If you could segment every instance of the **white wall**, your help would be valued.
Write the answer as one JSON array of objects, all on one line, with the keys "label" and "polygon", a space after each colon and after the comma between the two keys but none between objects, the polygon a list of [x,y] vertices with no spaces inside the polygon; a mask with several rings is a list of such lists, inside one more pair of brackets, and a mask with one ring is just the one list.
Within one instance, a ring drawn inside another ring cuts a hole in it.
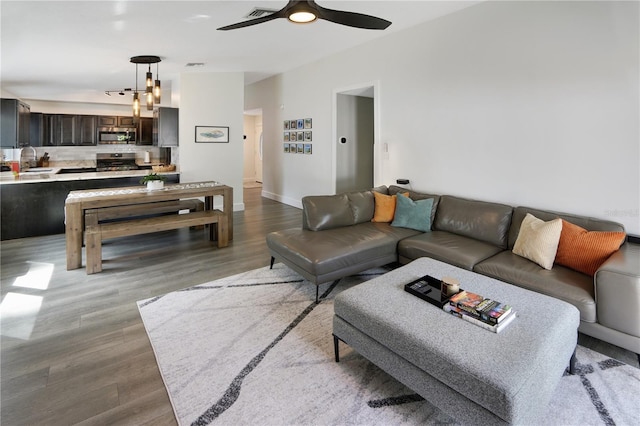
[{"label": "white wall", "polygon": [[[263,108],[265,152],[263,194],[299,207],[302,195],[333,193],[331,169],[336,143],[331,132],[331,93],[338,88],[370,81],[380,81],[381,131],[377,149],[386,142],[390,153],[381,160],[383,183],[393,184],[398,177],[410,178],[413,189],[582,214],[622,222],[629,233],[640,234],[640,217],[639,4],[635,2],[486,2],[424,24],[249,86],[245,99],[245,108]],[[290,118],[313,117],[313,156],[282,155],[282,120]]]},{"label": "white wall", "polygon": [[[323,82],[311,81],[303,74],[297,72],[282,74],[247,87],[248,92],[245,98],[245,110],[261,108],[263,113],[263,195],[282,202],[299,207],[302,196],[310,194],[332,193],[334,186],[329,177],[332,173],[331,155],[333,151],[331,140],[332,119],[330,106],[332,102],[332,93],[322,90],[327,87]],[[301,119],[312,118],[313,151],[312,155],[299,155],[283,154],[283,120]],[[312,74],[317,78],[316,71],[323,77],[318,69]]]},{"label": "white wall", "polygon": [[[181,181],[187,182],[210,181],[218,181],[234,188],[234,210],[243,210],[243,129],[244,77],[242,73],[185,73],[180,75],[180,91],[179,133]],[[220,126],[229,127],[229,143],[195,143],[195,125],[200,126]]]}]

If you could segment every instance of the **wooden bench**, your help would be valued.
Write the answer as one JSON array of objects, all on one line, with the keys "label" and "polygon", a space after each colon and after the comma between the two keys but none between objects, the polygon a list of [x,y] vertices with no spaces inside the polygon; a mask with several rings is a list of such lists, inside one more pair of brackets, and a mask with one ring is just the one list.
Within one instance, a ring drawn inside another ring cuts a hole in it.
[{"label": "wooden bench", "polygon": [[127,205],[94,209],[96,216],[87,218],[85,213],[85,220],[96,220],[99,222],[110,220],[135,217],[136,216],[147,216],[168,213],[177,213],[188,210],[191,212],[204,211],[204,202],[198,199],[185,199],[183,200],[178,200],[164,201],[145,204],[139,204]]},{"label": "wooden bench", "polygon": [[147,205],[138,205],[111,207],[96,209],[88,209],[85,213],[85,242],[87,255],[86,268],[86,274],[92,274],[102,271],[102,243],[104,239],[158,232],[186,227],[203,227],[209,225],[209,233],[211,242],[217,239],[219,248],[227,247],[229,238],[229,228],[226,216],[219,210],[202,210],[187,214],[173,214],[150,217],[127,219],[111,222],[102,222],[109,219],[122,218],[125,212],[129,216],[141,216],[153,213],[166,212],[169,205],[164,206],[155,206],[161,203],[152,203]]}]

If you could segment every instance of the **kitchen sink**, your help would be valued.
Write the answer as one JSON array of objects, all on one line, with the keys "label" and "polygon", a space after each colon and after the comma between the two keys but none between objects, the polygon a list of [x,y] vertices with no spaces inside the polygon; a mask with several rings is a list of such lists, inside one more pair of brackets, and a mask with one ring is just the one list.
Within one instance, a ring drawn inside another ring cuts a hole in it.
[{"label": "kitchen sink", "polygon": [[63,168],[59,171],[59,174],[82,173],[96,172],[96,168]]},{"label": "kitchen sink", "polygon": [[25,170],[21,173],[48,173],[52,172],[53,169],[51,168],[44,168],[41,167],[37,168],[30,168],[26,170]]}]

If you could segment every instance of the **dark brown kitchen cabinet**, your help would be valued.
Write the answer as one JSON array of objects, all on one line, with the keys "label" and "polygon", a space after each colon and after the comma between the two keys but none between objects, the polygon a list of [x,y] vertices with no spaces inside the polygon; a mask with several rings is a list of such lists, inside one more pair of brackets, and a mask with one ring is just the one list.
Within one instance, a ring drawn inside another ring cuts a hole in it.
[{"label": "dark brown kitchen cabinet", "polygon": [[96,145],[96,116],[64,114],[43,114],[42,125],[42,146],[69,146]]},{"label": "dark brown kitchen cabinet", "polygon": [[118,122],[118,127],[136,127],[136,124],[133,118],[133,116],[119,116],[118,118],[117,116]]},{"label": "dark brown kitchen cabinet", "polygon": [[43,133],[43,113],[30,113],[30,145],[36,147],[42,146],[44,134]]},{"label": "dark brown kitchen cabinet", "polygon": [[98,116],[98,124],[97,122],[98,127],[117,127],[118,125],[118,118],[115,116]]},{"label": "dark brown kitchen cabinet", "polygon": [[75,132],[74,137],[75,145],[87,145],[89,146],[96,145],[97,131],[97,117],[92,115],[77,115],[75,123]]},{"label": "dark brown kitchen cabinet", "polygon": [[59,141],[58,145],[63,146],[71,146],[75,145],[75,139],[76,115],[61,114],[58,115],[59,125]]},{"label": "dark brown kitchen cabinet", "polygon": [[140,118],[138,132],[138,136],[137,145],[153,145],[153,118]]},{"label": "dark brown kitchen cabinet", "polygon": [[57,146],[57,137],[59,125],[55,114],[43,114],[42,125],[42,146]]},{"label": "dark brown kitchen cabinet", "polygon": [[50,114],[43,114],[42,129],[43,138],[42,141],[42,146],[53,146],[74,145],[73,141],[75,117],[74,115]]},{"label": "dark brown kitchen cabinet", "polygon": [[1,100],[0,137],[0,145],[4,147],[15,147],[28,146],[30,143],[30,106],[16,99],[3,99]]}]

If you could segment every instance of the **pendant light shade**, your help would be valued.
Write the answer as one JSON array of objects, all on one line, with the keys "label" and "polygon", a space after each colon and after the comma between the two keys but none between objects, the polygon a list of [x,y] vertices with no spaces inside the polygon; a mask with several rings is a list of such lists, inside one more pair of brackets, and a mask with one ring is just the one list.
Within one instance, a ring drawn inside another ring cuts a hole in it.
[{"label": "pendant light shade", "polygon": [[153,104],[154,100],[153,97],[153,93],[150,89],[145,92],[146,104],[146,109],[149,110],[153,110]]},{"label": "pendant light shade", "polygon": [[146,90],[149,92],[153,85],[153,77],[149,64],[148,70],[146,74]]},{"label": "pendant light shade", "polygon": [[154,101],[157,105],[158,104],[161,102],[161,84],[160,80],[155,80],[155,83],[153,91],[154,91]]},{"label": "pendant light shade", "polygon": [[150,63],[148,67],[148,71],[146,74],[146,88],[145,92],[146,104],[147,110],[153,110],[153,76],[150,67]]},{"label": "pendant light shade", "polygon": [[134,121],[135,121],[140,118],[140,102],[139,95],[136,91],[133,96],[133,115]]},{"label": "pendant light shade", "polygon": [[156,62],[157,69],[156,70],[156,78],[154,88],[153,87],[154,101],[158,105],[161,101],[161,82],[159,78],[159,66]]}]

